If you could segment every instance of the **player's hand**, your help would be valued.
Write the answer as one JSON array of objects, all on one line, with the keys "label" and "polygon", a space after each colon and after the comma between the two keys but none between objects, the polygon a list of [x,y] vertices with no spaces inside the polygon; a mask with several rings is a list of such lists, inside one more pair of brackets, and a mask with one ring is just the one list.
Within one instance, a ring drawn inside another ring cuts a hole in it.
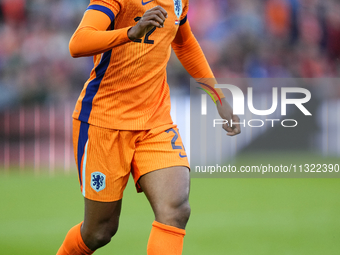
[{"label": "player's hand", "polygon": [[[241,121],[240,120],[238,116],[233,114],[233,112],[232,108],[226,100],[227,99],[223,98],[221,99],[222,103],[222,106],[219,101],[216,102],[218,111],[221,118],[228,121],[228,123],[223,125],[222,127],[227,131],[227,135],[232,136],[234,136],[240,134],[241,132],[240,124],[234,124],[235,122],[239,123]],[[233,123],[232,127],[231,125],[231,120]]]},{"label": "player's hand", "polygon": [[128,36],[131,41],[141,38],[152,29],[155,27],[160,28],[164,27],[164,23],[166,19],[168,16],[167,12],[161,6],[157,6],[145,12],[143,16],[138,22],[135,26],[128,30]]}]

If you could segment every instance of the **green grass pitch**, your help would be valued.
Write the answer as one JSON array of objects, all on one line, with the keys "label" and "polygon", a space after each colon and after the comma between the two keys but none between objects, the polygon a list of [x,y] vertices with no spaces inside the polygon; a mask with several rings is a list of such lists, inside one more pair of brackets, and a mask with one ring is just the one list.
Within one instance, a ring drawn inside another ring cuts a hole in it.
[{"label": "green grass pitch", "polygon": [[[269,254],[281,255],[322,254],[326,255],[339,254],[340,246],[340,179],[192,179],[190,200],[192,208],[192,215],[187,227],[187,233],[183,255],[229,254],[236,255],[260,255]],[[56,174],[55,176],[12,173],[7,175],[0,173],[0,254],[6,255],[55,254],[69,228],[81,221],[83,216],[83,200],[80,192],[76,174]],[[146,247],[153,217],[152,212],[143,194],[136,194],[131,179],[124,196],[120,228],[110,244],[99,250],[94,254],[122,254],[135,255],[146,254]]]}]

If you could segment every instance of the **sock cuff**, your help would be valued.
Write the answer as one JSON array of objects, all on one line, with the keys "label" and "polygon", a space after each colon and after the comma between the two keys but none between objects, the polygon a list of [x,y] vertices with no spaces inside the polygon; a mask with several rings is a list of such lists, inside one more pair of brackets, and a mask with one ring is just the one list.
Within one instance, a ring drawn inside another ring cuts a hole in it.
[{"label": "sock cuff", "polygon": [[164,231],[170,232],[171,234],[183,236],[187,233],[186,232],[184,229],[182,229],[172,226],[163,224],[159,222],[155,221],[154,221],[152,225],[153,227],[158,228]]},{"label": "sock cuff", "polygon": [[91,254],[94,252],[88,248],[84,242],[82,237],[81,234],[81,227],[83,223],[82,221],[81,223],[80,223],[77,225],[75,226],[77,227],[79,232],[78,231],[79,235],[77,235],[78,241],[78,243],[81,249],[85,252],[87,253],[85,254]]}]

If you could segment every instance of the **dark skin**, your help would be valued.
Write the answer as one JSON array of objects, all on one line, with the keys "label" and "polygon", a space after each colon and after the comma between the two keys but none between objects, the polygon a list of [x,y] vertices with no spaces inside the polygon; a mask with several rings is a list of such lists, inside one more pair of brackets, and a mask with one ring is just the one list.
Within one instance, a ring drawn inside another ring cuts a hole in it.
[{"label": "dark skin", "polygon": [[[190,213],[190,208],[188,200],[190,185],[190,179],[188,167],[180,166],[176,166],[154,171],[142,176],[138,181],[144,192],[153,210],[155,216],[155,220],[161,223],[183,229],[185,229]],[[90,200],[85,197],[85,213],[84,222],[81,228],[81,233],[83,240],[87,247],[94,251],[110,242],[112,236],[117,232],[121,210],[122,200],[111,202],[99,202]],[[164,27],[164,22],[168,16],[166,11],[162,7],[158,6],[145,12],[143,16],[136,25],[128,31],[128,36],[132,41],[141,38],[154,27],[160,28]],[[232,114],[232,109],[223,97],[222,104],[217,103],[217,108],[220,115],[223,119],[237,121],[239,120],[237,116]],[[235,124],[232,128],[229,124],[222,127],[227,131],[227,135],[233,136],[240,133],[240,126]]]},{"label": "dark skin", "polygon": [[[228,121],[228,123],[227,124],[223,124],[223,129],[227,131],[227,135],[230,136],[234,136],[240,134],[241,132],[240,124],[235,124],[234,123],[239,123],[240,121],[239,117],[238,116],[233,114],[233,112],[232,108],[226,100],[227,99],[223,98],[221,100],[222,102],[222,106],[218,100],[217,104],[216,104],[218,112],[222,119],[224,119]],[[233,123],[233,124],[232,126],[230,123]]]},{"label": "dark skin", "polygon": [[[155,215],[155,220],[161,223],[179,228],[184,229],[188,220],[190,213],[190,207],[188,202],[190,182],[189,171],[187,167],[177,166],[154,171],[144,175],[139,179],[139,183],[151,205]],[[82,237],[86,246],[92,250],[96,250],[110,242],[111,238],[117,231],[121,209],[122,200],[111,202],[99,202],[90,200],[85,198],[85,218],[81,230]]]},{"label": "dark skin", "polygon": [[168,16],[167,12],[161,6],[157,6],[153,8],[148,10],[147,10],[137,24],[128,31],[128,36],[132,41],[136,39],[139,39],[145,36],[145,34],[155,27],[159,28],[163,28],[164,27],[164,23],[166,19]]},{"label": "dark skin", "polygon": [[152,208],[155,215],[155,220],[161,223],[183,229],[185,229],[190,213],[190,207],[188,202],[190,186],[190,179],[189,168],[182,166],[177,166],[154,171],[145,175],[140,178],[139,183],[143,190]]}]

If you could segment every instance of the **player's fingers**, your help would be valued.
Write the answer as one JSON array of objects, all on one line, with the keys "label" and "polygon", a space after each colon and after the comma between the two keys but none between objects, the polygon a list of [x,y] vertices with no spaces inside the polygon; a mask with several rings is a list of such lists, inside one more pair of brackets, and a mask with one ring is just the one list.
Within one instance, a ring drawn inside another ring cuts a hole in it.
[{"label": "player's fingers", "polygon": [[238,134],[242,133],[241,132],[241,128],[239,124],[237,124],[235,129],[233,130]]},{"label": "player's fingers", "polygon": [[155,7],[145,12],[143,16],[146,16],[158,13],[160,15],[164,17],[165,20],[167,17],[167,13],[165,13],[159,8]]},{"label": "player's fingers", "polygon": [[[160,28],[163,27],[163,21],[157,16],[153,16],[151,17],[150,17],[145,20],[144,21],[145,25],[148,26],[150,25],[150,23],[154,24],[152,25]],[[158,25],[154,25],[155,22]]]},{"label": "player's fingers", "polygon": [[235,124],[232,126],[227,125],[229,124],[225,124],[221,127],[223,127],[223,129],[227,131],[227,135],[230,136],[234,136],[240,133],[241,133],[240,125],[239,124]]},{"label": "player's fingers", "polygon": [[163,7],[159,6],[157,6],[153,8],[148,11],[153,11],[157,10],[161,12],[164,16],[166,19],[168,16],[167,12]]},{"label": "player's fingers", "polygon": [[160,18],[158,15],[154,14],[147,19],[149,20],[153,20],[157,22],[161,25],[163,26],[164,22],[164,19]]},{"label": "player's fingers", "polygon": [[240,134],[241,132],[239,129],[235,128],[232,132],[228,132],[227,135],[232,136],[234,136]]},{"label": "player's fingers", "polygon": [[226,130],[228,132],[232,132],[233,130],[234,129],[227,124],[223,124],[222,126],[224,130]]},{"label": "player's fingers", "polygon": [[147,15],[156,15],[164,21],[165,21],[166,17],[160,10],[155,10],[151,12]]},{"label": "player's fingers", "polygon": [[237,135],[241,133],[240,127],[239,125],[235,125],[232,129],[232,130],[227,133],[228,136],[233,136]]},{"label": "player's fingers", "polygon": [[158,22],[161,26],[162,28],[164,25],[165,19],[163,15],[163,14],[158,11],[158,12],[149,13],[149,14],[143,17],[143,19],[144,21],[149,20],[153,20]]},{"label": "player's fingers", "polygon": [[237,134],[241,133],[240,120],[240,118],[236,115],[234,115],[232,119],[233,119],[233,128],[235,133]]},{"label": "player's fingers", "polygon": [[230,136],[234,136],[238,134],[239,134],[237,129],[234,129],[232,132],[228,132],[227,135]]},{"label": "player's fingers", "polygon": [[147,21],[146,22],[146,26],[154,26],[160,28],[161,28],[164,26],[162,25],[158,22],[153,20],[149,20]]}]

